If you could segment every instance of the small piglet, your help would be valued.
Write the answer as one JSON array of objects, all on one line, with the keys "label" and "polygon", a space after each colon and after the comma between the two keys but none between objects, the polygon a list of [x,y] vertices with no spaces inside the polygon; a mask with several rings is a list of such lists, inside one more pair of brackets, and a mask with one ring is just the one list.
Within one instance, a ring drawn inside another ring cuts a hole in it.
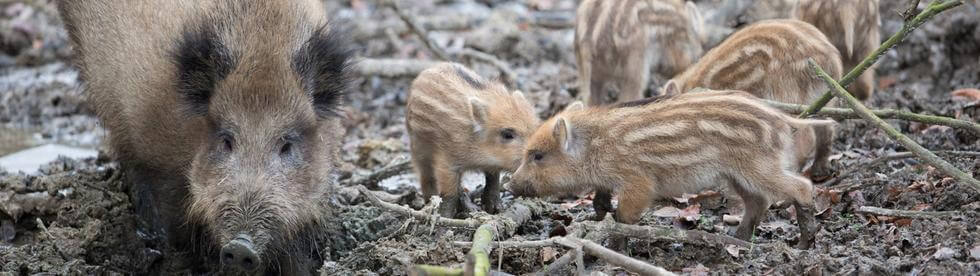
[{"label": "small piglet", "polygon": [[[843,68],[848,71],[855,67],[865,58],[880,46],[880,29],[879,0],[800,0],[793,11],[793,17],[812,24],[824,33],[839,51],[842,57]],[[874,66],[863,73],[848,89],[855,97],[861,100],[866,100],[874,93]]]},{"label": "small piglet", "polygon": [[[711,89],[729,89],[746,91],[758,97],[781,102],[800,104],[809,104],[829,89],[826,83],[814,75],[807,66],[807,59],[811,58],[834,78],[839,79],[842,69],[841,58],[837,49],[817,28],[803,21],[788,19],[766,20],[746,27],[733,34],[718,46],[710,50],[694,65],[665,84],[664,93],[669,95],[687,92],[696,87]],[[821,126],[814,129],[818,140],[815,149],[815,159],[809,172],[816,178],[824,178],[830,175],[829,160],[834,133],[832,126]]]},{"label": "small piglet", "polygon": [[653,200],[675,197],[728,184],[743,200],[747,210],[734,236],[744,240],[750,239],[756,226],[764,218],[771,203],[780,200],[789,200],[794,203],[801,232],[799,248],[809,248],[814,240],[814,192],[811,182],[798,173],[797,141],[799,130],[835,123],[831,121],[796,119],[770,107],[748,93],[730,90],[691,93],[667,97],[652,102],[618,106],[585,108],[580,104],[573,104],[541,125],[532,135],[525,148],[524,158],[506,188],[518,196],[541,196],[574,194],[593,189],[600,193],[612,192],[619,197],[619,205],[614,217],[620,222],[632,224],[637,222]]},{"label": "small piglet", "polygon": [[439,209],[440,214],[447,217],[454,217],[462,211],[464,197],[460,183],[463,171],[482,171],[485,175],[486,183],[482,198],[483,209],[490,213],[497,213],[499,201],[499,171],[512,171],[519,165],[525,141],[540,122],[528,100],[519,91],[511,92],[502,84],[488,81],[461,65],[452,63],[443,63],[422,72],[412,83],[406,109],[406,125],[410,141],[412,159],[421,184],[423,194],[427,199],[433,195],[439,195],[444,199]]},{"label": "small piglet", "polygon": [[585,0],[578,6],[575,23],[575,51],[579,72],[580,94],[589,106],[606,104],[607,88],[616,87],[618,91],[617,101],[622,102],[641,99],[650,77],[651,70],[668,78],[680,72],[695,62],[703,52],[699,35],[703,20],[695,5],[678,0],[623,0],[619,1]]}]

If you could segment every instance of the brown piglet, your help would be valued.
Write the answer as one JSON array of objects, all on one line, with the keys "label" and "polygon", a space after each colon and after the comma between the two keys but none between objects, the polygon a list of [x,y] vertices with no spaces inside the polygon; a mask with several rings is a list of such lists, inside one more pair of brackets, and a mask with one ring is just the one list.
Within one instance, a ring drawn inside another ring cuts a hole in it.
[{"label": "brown piglet", "polygon": [[676,0],[623,0],[619,1],[585,0],[578,6],[575,22],[575,50],[579,73],[579,93],[588,106],[607,104],[608,88],[615,86],[618,91],[617,100],[621,102],[642,99],[652,71],[668,78],[680,72],[695,62],[702,53],[700,30],[703,23],[699,12],[693,3]]},{"label": "brown piglet", "polygon": [[486,182],[482,198],[483,209],[490,213],[497,213],[499,206],[499,173],[503,171],[513,171],[519,164],[524,143],[540,122],[531,104],[520,91],[511,92],[502,84],[486,80],[460,64],[443,63],[422,72],[412,83],[406,109],[406,125],[410,141],[412,160],[420,181],[423,194],[427,199],[435,194],[444,198],[439,210],[444,217],[455,217],[460,213],[465,199],[462,193],[461,176],[465,171],[480,171],[484,173]]},{"label": "brown piglet", "polygon": [[544,196],[581,193],[592,189],[617,195],[620,203],[614,217],[618,222],[635,224],[653,200],[669,198],[727,185],[741,197],[746,207],[744,217],[737,229],[735,237],[750,240],[755,228],[765,216],[771,203],[781,200],[790,200],[795,206],[801,233],[799,248],[808,248],[813,244],[816,227],[814,212],[814,190],[810,181],[797,173],[797,130],[835,123],[831,121],[797,119],[772,108],[748,93],[730,90],[683,94],[644,103],[614,107],[599,107],[585,108],[580,105],[572,105],[542,124],[532,135],[525,148],[524,158],[506,188],[518,196]]},{"label": "brown piglet", "polygon": [[[746,27],[736,32],[715,48],[711,49],[695,64],[666,83],[663,89],[665,94],[670,95],[687,92],[698,87],[710,89],[728,89],[745,91],[764,99],[797,104],[809,104],[829,89],[825,82],[815,76],[807,66],[807,59],[812,58],[836,80],[841,76],[842,66],[839,52],[820,31],[806,22],[791,19],[764,20]],[[832,126],[819,126],[814,129],[816,133],[815,159],[809,172],[816,178],[824,178],[830,175],[829,158],[834,137],[834,130]]]},{"label": "brown piglet", "polygon": [[[824,33],[839,51],[842,57],[843,68],[845,72],[851,70],[880,46],[880,29],[879,0],[800,0],[794,8],[792,17],[812,24]],[[859,100],[867,100],[874,93],[874,83],[875,67],[870,67],[847,89]]]}]

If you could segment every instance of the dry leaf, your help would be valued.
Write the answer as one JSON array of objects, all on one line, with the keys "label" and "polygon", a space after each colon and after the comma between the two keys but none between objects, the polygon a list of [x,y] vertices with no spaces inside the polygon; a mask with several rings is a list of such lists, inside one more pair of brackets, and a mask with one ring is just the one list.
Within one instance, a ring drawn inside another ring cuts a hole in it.
[{"label": "dry leaf", "polygon": [[546,263],[554,259],[559,254],[558,250],[552,247],[544,247],[539,251],[539,255],[541,259],[541,262]]},{"label": "dry leaf", "polygon": [[898,219],[893,222],[895,225],[903,227],[911,224],[912,220],[907,218],[901,218],[903,219]]},{"label": "dry leaf", "polygon": [[731,225],[736,225],[740,223],[742,218],[742,216],[730,215],[727,214],[723,215],[723,220],[726,224]]},{"label": "dry leaf", "polygon": [[951,94],[954,100],[963,100],[976,101],[980,101],[980,89],[972,88],[962,88],[964,89],[959,89],[952,92]]},{"label": "dry leaf", "polygon": [[953,258],[956,254],[956,251],[950,248],[946,247],[942,247],[935,252],[932,257],[937,260],[944,260]]},{"label": "dry leaf", "polygon": [[878,85],[879,89],[886,89],[897,83],[898,79],[896,76],[892,75],[887,75],[889,76],[885,76],[879,77],[879,81]]},{"label": "dry leaf", "polygon": [[915,207],[911,208],[916,211],[921,211],[932,208],[931,207],[931,205],[926,203],[920,203],[919,205],[918,203]]},{"label": "dry leaf", "polygon": [[740,252],[739,248],[735,245],[730,244],[725,247],[726,250],[732,257],[737,258],[740,256]]},{"label": "dry leaf", "polygon": [[653,212],[653,215],[659,217],[663,217],[672,218],[676,217],[680,214],[681,210],[677,208],[669,206],[668,207],[664,207]]},{"label": "dry leaf", "polygon": [[688,268],[683,268],[682,271],[683,272],[693,276],[704,276],[709,275],[710,269],[699,263],[697,266]]},{"label": "dry leaf", "polygon": [[681,210],[678,214],[678,218],[687,221],[691,222],[695,222],[699,220],[701,216],[700,215],[700,204],[695,204]]}]

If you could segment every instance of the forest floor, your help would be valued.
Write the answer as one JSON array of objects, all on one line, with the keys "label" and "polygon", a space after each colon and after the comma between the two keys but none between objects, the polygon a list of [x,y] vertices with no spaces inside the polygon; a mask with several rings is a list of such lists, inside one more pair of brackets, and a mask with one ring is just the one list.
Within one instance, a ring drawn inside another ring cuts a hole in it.
[{"label": "forest floor", "polygon": [[[854,173],[832,188],[818,185],[818,230],[815,249],[803,251],[792,248],[798,233],[791,209],[773,209],[756,232],[752,248],[737,249],[660,239],[629,239],[627,255],[682,274],[870,275],[889,274],[980,275],[980,194],[916,159],[899,159]],[[147,273],[160,269],[161,253],[144,242],[117,164],[104,156],[80,160],[63,158],[42,167],[35,175],[0,170],[0,274],[22,275],[49,272],[57,274]],[[78,72],[67,63],[71,54],[62,25],[51,3],[30,0],[25,3],[0,4],[0,138],[0,155],[49,142],[99,150],[105,133],[83,100]],[[560,26],[544,27],[532,18],[551,14],[570,15],[576,0],[528,0],[524,1],[417,1],[407,10],[432,29],[431,38],[452,53],[470,47],[504,59],[523,83],[524,90],[543,119],[572,101],[577,92],[572,29]],[[890,108],[976,121],[980,118],[980,99],[951,95],[957,89],[980,88],[980,21],[974,1],[936,17],[883,57],[877,69],[877,91],[866,104],[875,108]],[[435,227],[376,207],[359,195],[347,193],[337,208],[331,244],[320,272],[324,275],[370,274],[403,275],[407,264],[460,265],[469,249],[452,243],[472,240],[473,229]],[[348,133],[342,146],[344,178],[363,176],[409,155],[402,110],[412,76],[362,75],[349,94],[345,123]],[[392,10],[368,1],[354,0],[328,6],[335,18],[345,19],[363,58],[435,59]],[[639,224],[671,226],[725,235],[730,227],[722,219],[739,205],[737,201],[705,192],[694,199],[663,203],[647,212]],[[870,162],[878,157],[906,150],[877,128],[861,120],[843,121],[834,145],[833,167],[839,171]],[[589,198],[545,201],[554,212],[534,218],[519,228],[510,240],[542,240],[561,233],[561,229],[591,218],[594,213]],[[980,151],[980,140],[970,132],[889,119],[893,125],[930,150]],[[535,273],[567,251],[561,246],[537,248],[495,248],[491,255],[494,270],[515,274]],[[381,188],[397,196],[399,203],[422,208],[414,174],[410,172],[384,181]],[[958,214],[933,218],[900,218],[857,213],[861,205],[903,210],[954,211]],[[882,1],[882,33],[884,39],[901,27],[899,1]],[[977,178],[980,162],[974,157],[940,155]],[[484,76],[494,79],[502,74],[494,66],[477,61],[460,60]],[[619,275],[625,270],[599,261],[587,261],[587,270]],[[466,180],[471,196],[482,188],[482,177],[467,175]],[[514,199],[505,193],[505,209]]]}]

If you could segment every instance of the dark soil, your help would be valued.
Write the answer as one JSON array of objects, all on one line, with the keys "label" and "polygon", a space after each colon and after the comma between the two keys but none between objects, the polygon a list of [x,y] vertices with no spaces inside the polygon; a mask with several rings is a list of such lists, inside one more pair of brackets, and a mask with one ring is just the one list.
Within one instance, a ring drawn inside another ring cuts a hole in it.
[{"label": "dark soil", "polygon": [[[816,249],[805,251],[793,249],[798,233],[791,209],[774,209],[755,235],[755,248],[732,251],[713,246],[659,240],[631,239],[627,247],[629,255],[681,274],[764,274],[793,275],[819,273],[857,275],[980,275],[980,193],[915,159],[892,161],[845,178],[838,186],[863,185],[849,192],[821,188]],[[85,160],[59,159],[34,176],[0,171],[0,275],[56,274],[141,274],[159,272],[167,265],[159,250],[148,246],[139,229],[117,164],[103,157]],[[71,53],[52,3],[26,0],[32,4],[0,4],[0,155],[33,145],[54,142],[98,149],[104,133],[83,100],[77,72],[67,64]],[[414,1],[409,11],[424,19],[457,16],[469,18],[472,26],[432,32],[430,36],[447,48],[472,47],[505,59],[520,77],[540,116],[545,117],[572,101],[577,91],[571,29],[548,29],[530,25],[528,18],[545,10],[568,13],[574,9],[575,0],[484,1]],[[980,17],[972,1],[924,25],[878,62],[878,90],[866,104],[876,108],[891,108],[977,121],[980,116],[978,101],[951,97],[952,90],[980,87]],[[437,227],[378,209],[344,188],[337,196],[336,223],[324,230],[331,233],[321,275],[403,275],[408,264],[461,265],[468,249],[456,246],[451,242],[471,240],[472,230]],[[403,115],[404,100],[411,78],[366,77],[360,77],[349,94],[344,149],[345,175],[362,176],[408,154]],[[345,1],[328,5],[336,18],[347,20],[363,58],[433,58],[415,36],[399,27],[390,32],[370,30],[399,20],[391,10],[376,5],[374,1]],[[833,166],[840,171],[887,154],[906,150],[879,130],[860,120],[843,121],[836,143]],[[980,151],[980,139],[969,132],[946,127],[892,120],[892,124],[930,150]],[[538,240],[593,215],[590,201],[553,200],[557,213],[537,217],[521,227],[511,240]],[[721,218],[739,203],[716,196],[700,202],[697,221],[655,216],[656,206],[642,219],[642,225],[667,225],[722,234],[729,230]],[[496,249],[490,256],[495,268],[500,255],[502,259],[500,270],[515,274],[534,273],[566,252],[565,248]],[[930,219],[906,219],[858,214],[860,205],[904,210],[959,211],[957,216]],[[412,174],[385,181],[383,187],[417,209],[420,205]],[[896,10],[904,10],[905,1],[882,1],[882,34],[886,37],[902,27]],[[978,178],[980,161],[973,157],[943,157]],[[494,67],[477,61],[462,60],[482,75],[493,78],[501,75]],[[607,273],[624,272],[621,268],[586,259],[587,269]],[[469,177],[470,190],[480,190],[481,178]],[[674,203],[678,209],[692,210],[688,204]],[[513,198],[505,196],[505,206]]]}]

